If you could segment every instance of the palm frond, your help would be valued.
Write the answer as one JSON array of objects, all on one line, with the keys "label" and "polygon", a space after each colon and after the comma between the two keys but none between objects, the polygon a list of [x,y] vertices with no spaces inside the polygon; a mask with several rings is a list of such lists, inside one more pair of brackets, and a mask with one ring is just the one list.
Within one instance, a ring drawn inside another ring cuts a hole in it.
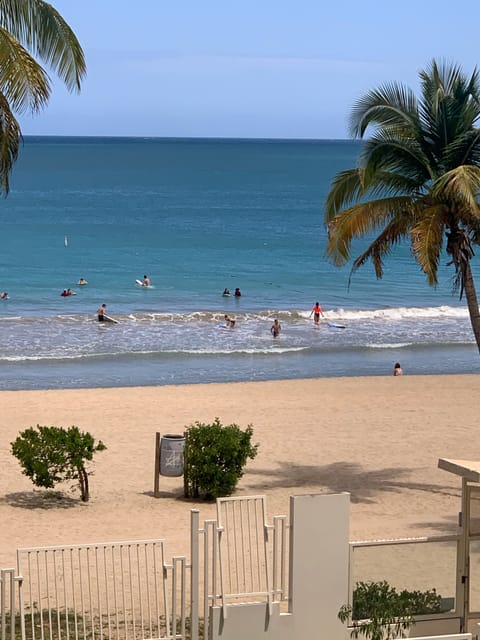
[{"label": "palm frond", "polygon": [[402,175],[417,189],[433,176],[429,160],[423,152],[422,148],[412,137],[402,132],[378,130],[363,146],[361,154],[361,162],[365,170],[365,181],[366,185],[375,180],[376,173],[380,170],[391,173],[395,172]]},{"label": "palm frond", "polygon": [[74,33],[67,23],[54,7],[43,0],[0,0],[0,26],[7,30],[26,48],[41,59],[65,84],[70,91],[80,91],[81,82],[86,72],[86,66],[83,51]]},{"label": "palm frond", "polygon": [[34,112],[40,110],[48,100],[50,93],[50,85],[48,77],[44,70],[20,43],[4,28],[0,27],[0,90],[11,105],[14,111],[22,112],[28,109]]},{"label": "palm frond", "polygon": [[456,136],[453,141],[446,146],[443,153],[443,162],[447,171],[448,171],[460,165],[473,165],[480,166],[480,129],[472,129]]},{"label": "palm frond", "polygon": [[19,147],[22,139],[20,127],[11,110],[8,99],[0,92],[0,191],[7,195],[9,191],[9,175],[18,156]]},{"label": "palm frond", "polygon": [[354,238],[359,238],[384,226],[397,216],[405,216],[411,211],[412,201],[410,197],[394,197],[390,198],[379,199],[357,204],[338,213],[330,222],[328,227],[329,237],[326,249],[326,254],[333,262],[337,266],[343,265],[349,260],[351,243]]},{"label": "palm frond", "polygon": [[471,165],[462,165],[446,173],[436,180],[431,189],[431,196],[437,200],[450,203],[450,209],[452,213],[459,212],[464,209],[476,216],[480,216],[480,209],[476,197],[480,191],[480,167],[476,167]]},{"label": "palm frond", "polygon": [[355,137],[362,137],[369,125],[381,127],[401,127],[409,129],[415,126],[417,115],[417,105],[415,95],[409,88],[397,83],[383,84],[377,89],[369,92],[354,104],[350,119],[350,132]]},{"label": "palm frond", "polygon": [[439,64],[433,61],[431,68],[421,72],[420,76],[422,81],[422,94],[419,103],[419,111],[426,144],[431,150],[438,165],[438,174],[453,167],[456,159],[451,157],[444,158],[445,149],[460,137],[464,136],[473,130],[476,122],[480,116],[480,104],[479,100],[480,88],[478,73],[476,69],[469,80],[457,65]]},{"label": "palm frond", "polygon": [[394,247],[407,237],[411,228],[411,218],[407,211],[402,214],[398,215],[388,223],[384,229],[363,253],[355,259],[350,273],[349,284],[354,273],[357,270],[370,259],[372,261],[377,279],[381,279],[383,275],[383,268],[384,258],[390,254]]},{"label": "palm frond", "polygon": [[413,254],[422,271],[426,274],[428,283],[434,286],[438,283],[437,276],[439,263],[443,241],[448,212],[446,206],[437,204],[433,206],[425,207],[417,218],[417,222],[411,231],[411,244]]},{"label": "palm frond", "polygon": [[349,169],[351,170],[342,171],[337,174],[333,180],[331,188],[326,201],[325,208],[324,222],[328,225],[338,212],[343,209],[358,201],[363,194],[363,175],[364,173],[362,169]]}]

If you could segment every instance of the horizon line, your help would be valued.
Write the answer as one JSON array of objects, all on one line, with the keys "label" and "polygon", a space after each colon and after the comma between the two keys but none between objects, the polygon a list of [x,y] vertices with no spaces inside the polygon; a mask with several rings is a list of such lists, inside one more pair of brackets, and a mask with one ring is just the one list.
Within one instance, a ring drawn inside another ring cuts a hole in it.
[{"label": "horizon line", "polygon": [[100,138],[109,139],[131,139],[156,140],[177,141],[181,140],[202,141],[206,140],[215,141],[229,141],[233,140],[240,141],[257,141],[280,142],[361,142],[361,140],[350,138],[336,138],[282,137],[255,137],[225,136],[164,136],[142,135],[129,135],[81,134],[24,134],[22,139],[43,138],[69,138],[96,139]]}]

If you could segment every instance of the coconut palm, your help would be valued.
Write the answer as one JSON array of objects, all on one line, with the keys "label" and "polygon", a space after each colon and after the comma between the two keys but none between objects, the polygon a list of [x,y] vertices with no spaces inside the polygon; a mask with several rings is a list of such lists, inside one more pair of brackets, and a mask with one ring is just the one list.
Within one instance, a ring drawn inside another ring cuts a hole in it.
[{"label": "coconut palm", "polygon": [[80,45],[72,30],[58,12],[49,4],[41,0],[0,0],[0,190],[7,194],[9,190],[9,175],[17,157],[21,138],[21,130],[14,114],[20,114],[28,111],[35,113],[42,109],[48,101],[51,91],[51,83],[46,70],[37,60],[37,58],[60,78],[70,91],[79,91],[82,79],[86,71],[84,55]]},{"label": "coconut palm", "polygon": [[329,234],[326,255],[337,267],[349,262],[352,239],[368,236],[369,247],[353,261],[352,273],[369,260],[373,263],[377,279],[382,277],[385,258],[398,243],[409,242],[415,259],[425,274],[430,285],[436,286],[439,263],[444,247],[454,268],[453,289],[466,297],[473,332],[480,351],[480,317],[476,291],[471,269],[474,245],[480,244],[480,210],[478,197],[480,188],[480,130],[475,126],[480,116],[480,79],[476,68],[469,79],[458,66],[434,61],[428,68],[420,72],[421,89],[418,99],[410,88],[397,83],[385,84],[369,92],[354,105],[350,122],[353,137],[363,138],[369,126],[373,128],[373,134],[362,146],[357,168],[340,172],[334,179],[326,201],[325,218]]}]

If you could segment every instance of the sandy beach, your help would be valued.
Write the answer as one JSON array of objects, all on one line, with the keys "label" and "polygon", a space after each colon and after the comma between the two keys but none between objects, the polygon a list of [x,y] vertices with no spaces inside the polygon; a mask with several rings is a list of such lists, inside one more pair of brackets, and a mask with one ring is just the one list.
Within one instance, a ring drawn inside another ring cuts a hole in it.
[{"label": "sandy beach", "polygon": [[[193,421],[211,422],[217,415],[224,424],[254,425],[254,441],[259,443],[258,457],[249,463],[236,495],[266,494],[269,518],[288,512],[290,494],[349,491],[351,495],[350,539],[396,538],[455,532],[460,493],[460,479],[436,468],[440,457],[478,459],[480,438],[477,432],[479,377],[474,375],[345,378],[157,387],[0,392],[2,415],[0,458],[1,493],[0,498],[0,567],[14,566],[16,547],[137,539],[166,538],[170,553],[188,553],[190,508],[198,508],[202,519],[215,516],[215,504],[183,500],[181,478],[161,478],[161,498],[153,498],[155,433],[182,433]],[[82,504],[66,485],[64,500],[47,499],[21,472],[19,464],[10,452],[10,444],[22,429],[38,424],[64,426],[75,425],[104,441],[108,449],[98,455],[92,467],[90,503]]]}]

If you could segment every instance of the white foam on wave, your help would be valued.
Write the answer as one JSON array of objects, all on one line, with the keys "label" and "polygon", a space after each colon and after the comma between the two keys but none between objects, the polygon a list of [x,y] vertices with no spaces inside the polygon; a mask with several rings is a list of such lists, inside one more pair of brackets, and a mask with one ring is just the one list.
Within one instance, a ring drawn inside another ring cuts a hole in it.
[{"label": "white foam on wave", "polygon": [[366,348],[377,349],[398,349],[413,346],[414,343],[408,342],[404,343],[389,343],[375,344],[371,343],[365,345]]},{"label": "white foam on wave", "polygon": [[[431,318],[468,318],[468,311],[467,307],[461,307],[442,306],[438,307],[404,307],[373,309],[345,309],[341,308],[333,310],[324,311],[325,317],[329,320],[341,320],[345,321],[368,320],[397,320]],[[310,312],[303,311],[299,314],[306,319],[310,319]]]},{"label": "white foam on wave", "polygon": [[275,345],[269,348],[262,348],[258,349],[248,348],[218,349],[201,349],[203,348],[195,349],[189,349],[167,350],[163,353],[196,355],[229,355],[229,356],[238,354],[257,355],[268,354],[266,355],[276,354],[280,355],[280,354],[292,352],[299,352],[308,350],[308,347],[279,347]]}]

